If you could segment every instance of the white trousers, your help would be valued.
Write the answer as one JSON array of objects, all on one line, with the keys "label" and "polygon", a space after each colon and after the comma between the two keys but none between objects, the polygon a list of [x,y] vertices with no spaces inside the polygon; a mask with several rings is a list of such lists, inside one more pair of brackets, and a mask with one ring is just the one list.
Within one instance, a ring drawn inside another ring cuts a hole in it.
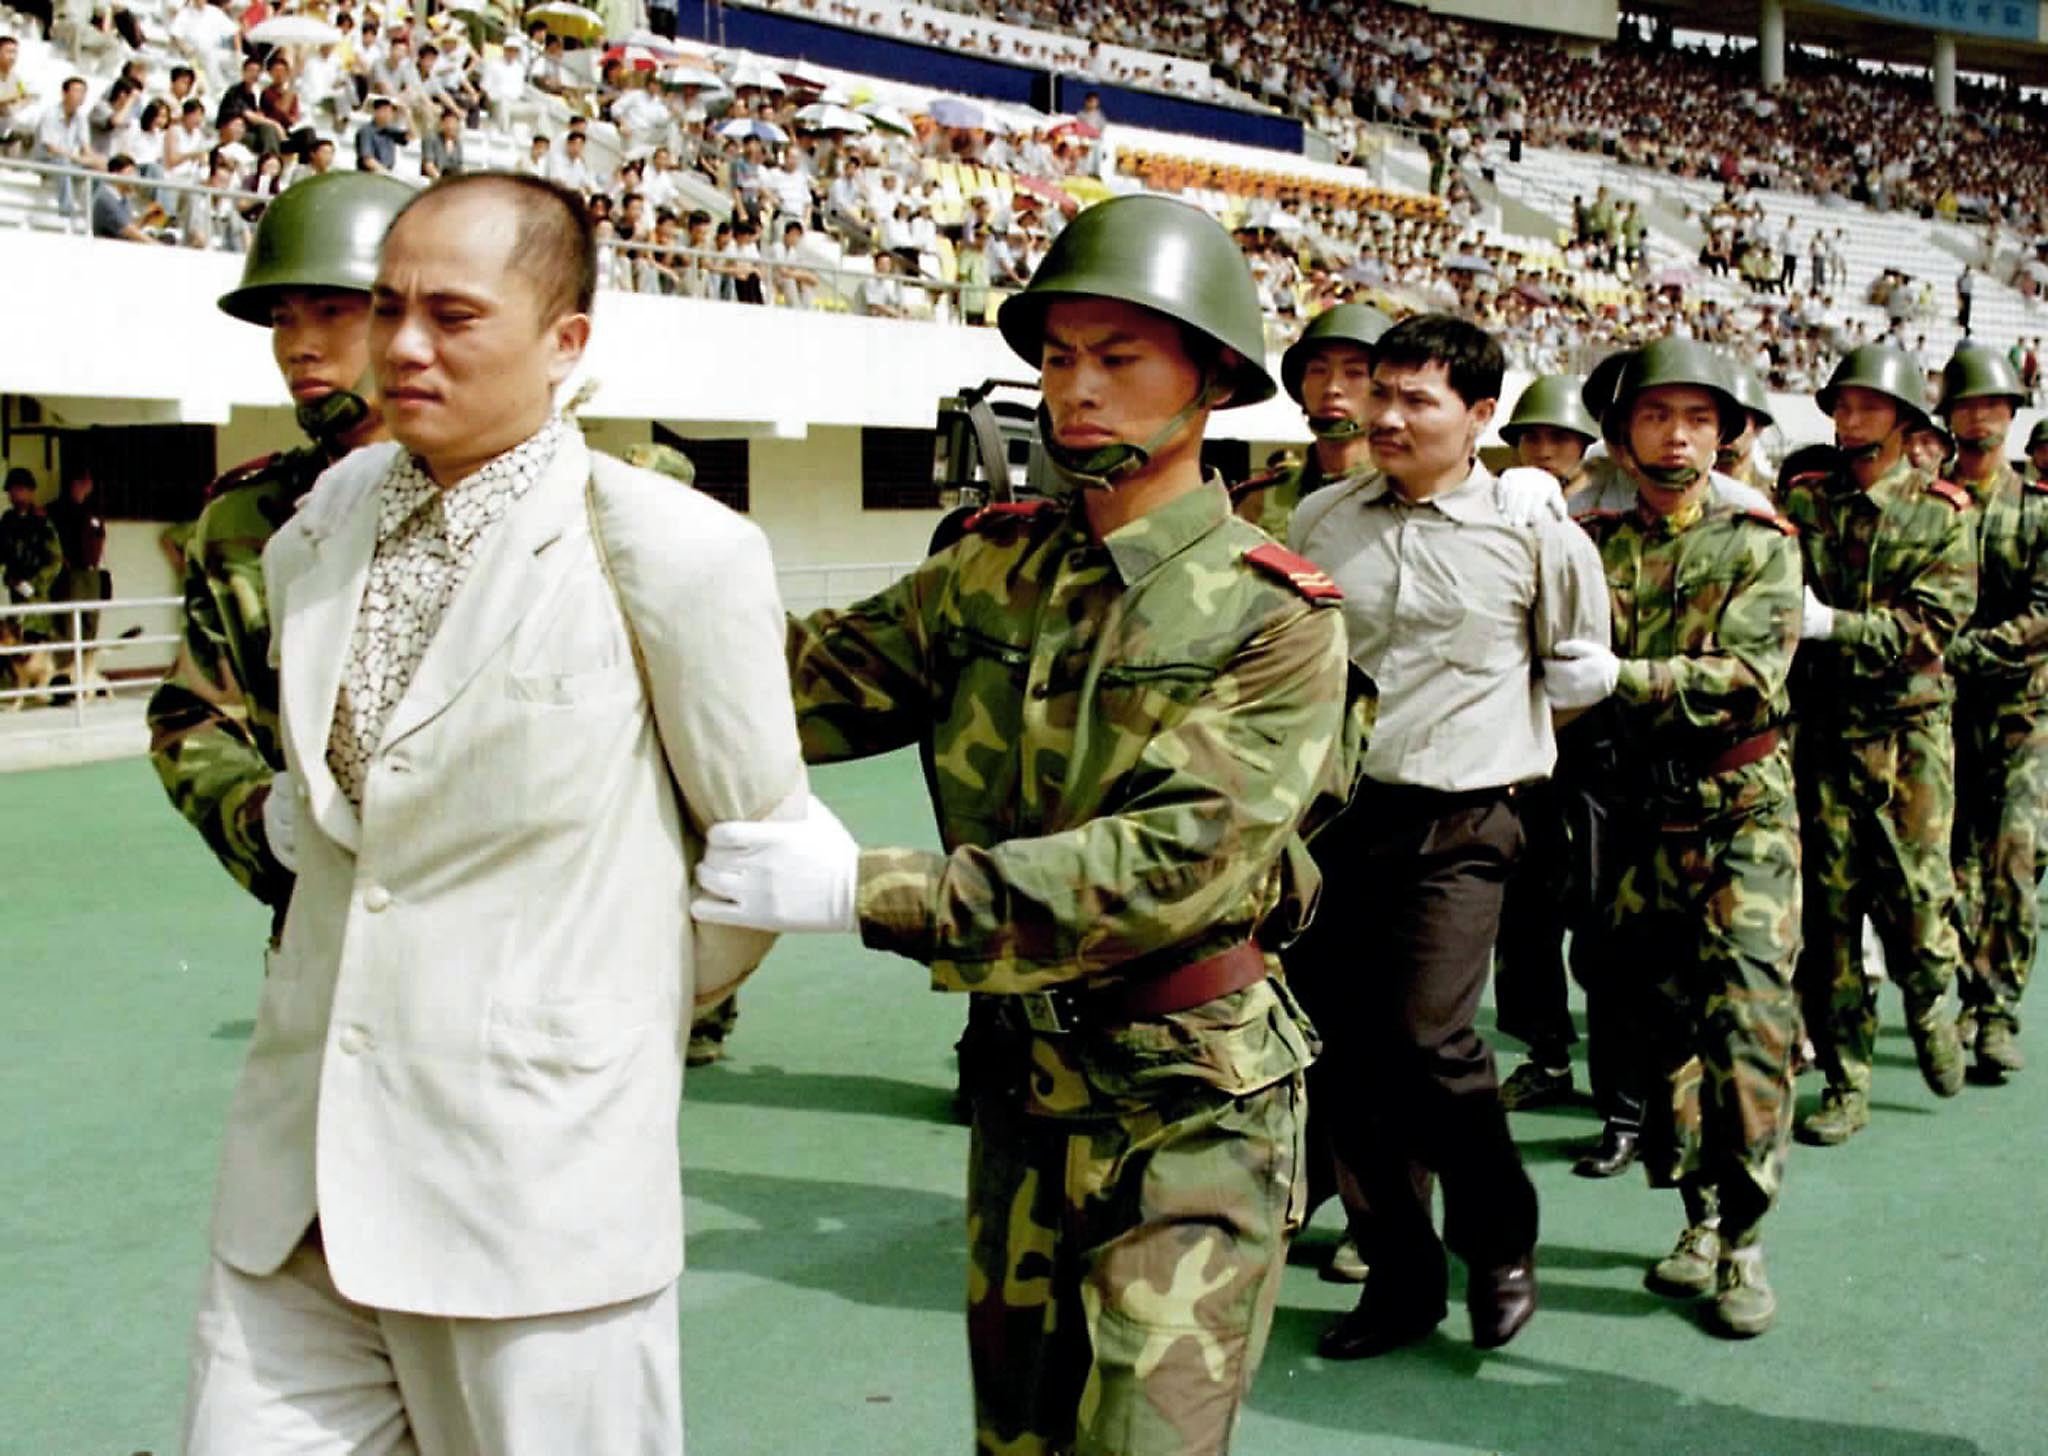
[{"label": "white trousers", "polygon": [[658,1456],[681,1456],[683,1444],[676,1285],[636,1300],[586,1311],[517,1319],[455,1319],[394,1312],[357,1305],[336,1290],[317,1242],[308,1239],[275,1275],[255,1278],[212,1260],[194,1327],[184,1445],[186,1456]]}]

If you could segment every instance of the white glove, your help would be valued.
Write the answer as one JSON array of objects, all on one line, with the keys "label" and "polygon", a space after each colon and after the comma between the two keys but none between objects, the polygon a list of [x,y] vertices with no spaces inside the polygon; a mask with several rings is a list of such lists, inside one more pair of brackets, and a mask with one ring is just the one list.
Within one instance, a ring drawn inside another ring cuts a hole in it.
[{"label": "white glove", "polygon": [[272,857],[287,870],[295,874],[297,869],[295,833],[298,803],[298,785],[294,775],[288,770],[274,774],[262,807],[262,818],[265,836]]},{"label": "white glove", "polygon": [[1833,635],[1835,620],[1835,610],[1820,602],[1809,585],[1804,591],[1801,633],[1802,640],[1827,640]]},{"label": "white glove", "polygon": [[1555,656],[1543,658],[1543,690],[1553,709],[1567,711],[1591,707],[1610,696],[1617,685],[1620,662],[1616,654],[1603,644],[1585,639],[1569,639],[1556,644]]},{"label": "white glove", "polygon": [[13,583],[12,592],[16,599],[24,601],[28,600],[33,596],[34,590],[32,583],[25,580]]},{"label": "white glove", "polygon": [[693,917],[704,922],[782,932],[848,932],[858,930],[856,899],[860,846],[829,808],[812,795],[804,819],[793,821],[725,821],[710,826],[704,857],[697,868],[698,893],[691,906]]},{"label": "white glove", "polygon": [[1533,526],[1545,519],[1564,520],[1568,518],[1561,487],[1549,472],[1534,467],[1516,466],[1505,470],[1497,479],[1497,504],[1510,525],[1524,528]]}]

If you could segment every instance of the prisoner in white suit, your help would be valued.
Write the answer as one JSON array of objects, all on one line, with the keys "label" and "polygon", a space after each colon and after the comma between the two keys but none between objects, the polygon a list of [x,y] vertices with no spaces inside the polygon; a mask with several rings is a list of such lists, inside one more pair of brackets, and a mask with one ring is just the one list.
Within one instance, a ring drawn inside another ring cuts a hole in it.
[{"label": "prisoner in white suit", "polygon": [[[591,453],[550,402],[587,338],[587,289],[550,319],[546,247],[588,248],[588,227],[544,212],[561,203],[530,178],[509,189],[485,177],[401,214],[386,249],[371,347],[398,444],[366,448],[331,470],[265,552],[277,639],[298,879],[228,1120],[206,1285],[196,1329],[187,1449],[207,1456],[409,1451],[504,1456],[680,1452],[682,1437],[675,1285],[683,1262],[677,1105],[690,1009],[736,983],[766,951],[766,937],[692,925],[687,910],[696,847],[711,823],[801,811],[804,778],[783,662],[783,618],[765,539],[754,526],[677,481]],[[486,528],[366,756],[341,754],[347,703],[385,579],[373,565],[399,539],[379,504],[425,470],[454,503],[509,458],[536,467]]]}]

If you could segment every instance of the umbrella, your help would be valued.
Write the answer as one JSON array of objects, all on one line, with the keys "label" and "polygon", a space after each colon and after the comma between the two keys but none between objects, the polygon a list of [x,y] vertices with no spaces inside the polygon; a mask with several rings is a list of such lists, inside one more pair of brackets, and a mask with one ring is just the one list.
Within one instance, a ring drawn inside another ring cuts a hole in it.
[{"label": "umbrella", "polygon": [[342,33],[335,27],[314,17],[299,15],[282,15],[260,23],[247,32],[247,40],[254,44],[268,46],[303,45],[321,45],[339,43]]},{"label": "umbrella", "polygon": [[720,124],[716,129],[716,134],[727,139],[757,138],[765,142],[778,145],[786,143],[789,139],[787,133],[779,126],[773,123],[749,117],[730,120]]},{"label": "umbrella", "polygon": [[764,64],[754,61],[742,61],[734,67],[729,79],[730,84],[735,90],[753,88],[779,93],[789,89],[776,72]]},{"label": "umbrella", "polygon": [[621,44],[640,48],[652,52],[665,61],[692,59],[698,53],[686,47],[647,29],[638,29],[627,35]]},{"label": "umbrella", "polygon": [[880,102],[868,101],[856,107],[855,111],[870,121],[875,128],[905,136],[915,136],[915,126],[901,111]]},{"label": "umbrella", "polygon": [[1488,260],[1475,254],[1461,252],[1452,255],[1443,261],[1443,267],[1450,271],[1460,271],[1489,275],[1495,272],[1493,264]]},{"label": "umbrella", "polygon": [[553,35],[587,42],[603,37],[606,23],[598,13],[568,0],[547,0],[547,2],[527,9],[525,17],[527,25],[540,23]]},{"label": "umbrella", "polygon": [[464,24],[474,44],[501,40],[513,30],[509,16],[487,0],[474,0],[474,3],[466,3],[450,6],[447,13],[456,17]]},{"label": "umbrella", "polygon": [[1098,139],[1101,134],[1100,129],[1086,122],[1076,119],[1070,119],[1061,122],[1049,129],[1048,136],[1055,139],[1075,138],[1082,139]]},{"label": "umbrella", "polygon": [[668,67],[658,73],[658,79],[661,84],[672,89],[695,88],[723,93],[729,89],[726,81],[714,72],[693,65],[681,64]]},{"label": "umbrella", "polygon": [[637,71],[651,72],[660,68],[664,58],[647,48],[631,44],[619,44],[608,47],[603,53],[602,60],[605,64],[618,63]]},{"label": "umbrella", "polygon": [[941,126],[954,129],[965,129],[1004,133],[1010,129],[998,114],[989,108],[975,102],[953,97],[934,98],[925,113]]},{"label": "umbrella", "polygon": [[1078,209],[1078,200],[1057,183],[1047,178],[1032,176],[1020,176],[1015,179],[1014,190],[1017,199],[1033,201],[1056,207],[1067,214]]},{"label": "umbrella", "polygon": [[831,104],[814,104],[803,108],[796,112],[794,120],[799,129],[815,132],[838,132],[857,135],[868,133],[872,124],[869,119],[843,106]]},{"label": "umbrella", "polygon": [[1514,291],[1532,305],[1541,306],[1551,306],[1555,301],[1548,289],[1532,281],[1524,281],[1517,284]]},{"label": "umbrella", "polygon": [[781,65],[776,68],[781,78],[796,88],[814,91],[819,91],[835,84],[833,77],[806,61],[799,61],[790,65]]}]

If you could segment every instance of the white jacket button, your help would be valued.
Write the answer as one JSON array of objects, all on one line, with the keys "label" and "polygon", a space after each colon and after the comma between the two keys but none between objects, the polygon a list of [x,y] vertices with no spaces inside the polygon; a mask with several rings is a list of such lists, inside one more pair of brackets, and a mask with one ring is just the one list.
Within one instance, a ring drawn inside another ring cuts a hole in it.
[{"label": "white jacket button", "polygon": [[358,1026],[350,1025],[342,1029],[337,1040],[337,1047],[343,1054],[353,1056],[359,1054],[366,1048],[368,1041],[367,1034]]},{"label": "white jacket button", "polygon": [[372,885],[366,891],[363,898],[364,908],[373,913],[381,912],[388,908],[392,900],[390,892],[382,885]]}]

